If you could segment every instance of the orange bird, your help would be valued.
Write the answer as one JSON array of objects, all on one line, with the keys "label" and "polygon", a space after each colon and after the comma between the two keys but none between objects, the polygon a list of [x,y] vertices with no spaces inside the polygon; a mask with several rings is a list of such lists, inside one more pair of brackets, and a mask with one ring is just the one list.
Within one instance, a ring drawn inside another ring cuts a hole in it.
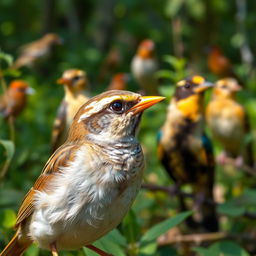
[{"label": "orange bird", "polygon": [[19,115],[22,112],[26,105],[27,99],[27,94],[32,94],[35,90],[28,86],[27,82],[26,82],[22,80],[15,80],[11,82],[9,87],[5,93],[0,97],[0,112],[3,116],[3,117],[7,119],[12,116],[15,117]]},{"label": "orange bird", "polygon": [[208,66],[209,70],[217,76],[221,78],[228,77],[235,77],[236,79],[236,76],[233,70],[232,65],[230,60],[225,56],[220,48],[216,46],[212,46],[214,47],[210,47],[208,58]]},{"label": "orange bird", "polygon": [[107,86],[107,90],[126,90],[127,88],[127,83],[129,80],[129,75],[125,73],[118,73],[113,76],[111,81],[108,87]]},{"label": "orange bird", "polygon": [[155,75],[158,70],[158,66],[157,61],[155,57],[155,42],[149,39],[145,39],[147,40],[144,40],[140,43],[135,56],[133,57],[131,65],[132,74],[137,82],[146,94],[147,95],[153,95],[158,94],[158,83],[157,79]]},{"label": "orange bird", "polygon": [[62,40],[57,34],[53,33],[48,33],[38,40],[35,41],[30,43],[23,46],[21,46],[21,51],[20,55],[17,59],[12,66],[12,68],[17,69],[18,69],[25,66],[28,67],[33,67],[39,62],[48,57],[51,53],[54,46],[62,44]]}]

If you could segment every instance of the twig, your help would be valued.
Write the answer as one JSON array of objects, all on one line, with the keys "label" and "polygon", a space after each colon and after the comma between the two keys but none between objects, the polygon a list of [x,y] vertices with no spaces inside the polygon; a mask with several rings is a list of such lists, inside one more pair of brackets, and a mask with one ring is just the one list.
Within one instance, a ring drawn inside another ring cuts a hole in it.
[{"label": "twig", "polygon": [[[238,169],[240,169],[246,173],[248,174],[256,177],[256,169],[253,168],[245,164],[242,164],[240,168]],[[218,162],[218,164],[223,166],[226,165],[231,165],[235,167],[236,168],[237,168],[235,159],[227,157],[224,158],[226,159],[221,162]]]},{"label": "twig", "polygon": [[157,241],[158,246],[162,246],[174,244],[179,243],[191,243],[200,244],[204,242],[215,241],[223,239],[232,239],[240,241],[242,240],[243,241],[254,242],[256,238],[256,234],[254,233],[241,233],[237,234],[231,233],[221,232],[218,232],[214,233],[193,234],[181,235],[183,234],[181,234],[173,236],[168,235],[168,233],[159,237]]}]

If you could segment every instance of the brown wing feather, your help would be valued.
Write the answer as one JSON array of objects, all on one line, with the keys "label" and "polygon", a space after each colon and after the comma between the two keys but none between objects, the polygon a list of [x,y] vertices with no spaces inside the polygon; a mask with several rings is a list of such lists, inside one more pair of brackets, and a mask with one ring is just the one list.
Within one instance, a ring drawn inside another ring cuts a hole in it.
[{"label": "brown wing feather", "polygon": [[36,191],[43,191],[47,189],[48,180],[49,182],[53,177],[54,179],[55,174],[59,172],[59,167],[67,166],[67,163],[74,158],[76,150],[79,146],[75,144],[65,144],[59,148],[50,158],[47,162],[42,172],[42,173],[36,181],[34,185],[26,195],[22,203],[18,213],[16,223],[15,225],[16,227],[28,217],[31,215],[34,209],[34,205],[33,201]]},{"label": "brown wing feather", "polygon": [[54,152],[60,145],[62,141],[63,133],[65,132],[66,120],[67,110],[67,106],[66,102],[62,101],[61,105],[58,110],[57,117],[55,120],[53,129],[52,134],[52,152]]}]

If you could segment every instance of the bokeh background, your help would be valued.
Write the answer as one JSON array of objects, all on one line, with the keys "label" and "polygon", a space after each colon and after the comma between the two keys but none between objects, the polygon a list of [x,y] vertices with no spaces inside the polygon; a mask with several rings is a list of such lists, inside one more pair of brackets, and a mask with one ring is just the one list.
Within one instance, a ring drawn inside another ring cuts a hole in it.
[{"label": "bokeh background", "polygon": [[[7,85],[13,78],[23,78],[37,91],[29,99],[26,109],[15,121],[15,136],[14,147],[5,144],[0,147],[0,159],[1,169],[10,159],[10,165],[6,174],[0,182],[0,248],[4,247],[13,233],[12,227],[15,222],[15,216],[22,199],[41,171],[50,154],[50,143],[51,131],[58,106],[63,96],[63,88],[55,82],[67,68],[79,68],[87,72],[90,82],[92,95],[102,92],[108,85],[113,74],[117,72],[130,72],[130,63],[140,41],[146,38],[154,39],[162,78],[160,82],[160,93],[167,97],[166,101],[147,111],[143,118],[139,136],[146,154],[145,182],[166,186],[173,184],[159,163],[156,153],[156,135],[165,118],[166,108],[173,92],[175,82],[190,74],[199,74],[214,82],[218,78],[207,69],[207,48],[216,44],[230,60],[234,70],[244,84],[244,90],[239,95],[239,101],[247,108],[253,129],[249,139],[255,139],[256,117],[256,78],[255,71],[256,41],[256,2],[252,0],[209,1],[197,0],[65,0],[61,1],[53,0],[36,1],[32,0],[0,0],[0,50],[1,72]],[[177,197],[160,192],[141,191],[131,211],[117,230],[103,241],[101,246],[115,255],[251,255],[256,252],[255,240],[256,236],[256,190],[251,187],[255,177],[249,177],[232,166],[218,166],[217,173],[216,191],[220,194],[220,204],[218,208],[221,222],[220,236],[204,243],[186,242],[172,242],[168,245],[158,247],[155,239],[145,245],[142,240],[143,235],[155,225],[177,214]],[[9,69],[6,59],[18,56],[20,46],[38,39],[47,32],[56,32],[63,40],[63,44],[55,48],[50,57],[38,66],[31,69],[26,67],[14,72]],[[10,131],[9,126],[0,118],[0,140],[10,140]],[[111,70],[106,70],[105,63],[111,52],[116,52],[116,64]],[[25,255],[29,256],[50,255],[48,252],[40,250],[33,245]],[[82,249],[78,252],[61,252],[60,255],[94,255],[87,250]],[[138,91],[139,87],[133,79],[128,84],[128,90]],[[173,237],[179,236],[186,227],[173,228]],[[219,145],[214,143],[216,155],[220,150]],[[198,251],[192,253],[190,249],[196,247]]]}]

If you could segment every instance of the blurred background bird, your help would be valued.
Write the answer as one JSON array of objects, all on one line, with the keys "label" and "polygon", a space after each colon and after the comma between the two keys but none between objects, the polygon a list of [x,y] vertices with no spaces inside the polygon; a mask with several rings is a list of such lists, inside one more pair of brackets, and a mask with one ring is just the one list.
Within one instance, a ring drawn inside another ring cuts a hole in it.
[{"label": "blurred background bird", "polygon": [[217,46],[212,46],[207,49],[208,53],[208,60],[207,58],[208,69],[219,78],[232,77],[238,79],[236,74],[234,73],[233,66],[229,58],[225,56],[221,48]]},{"label": "blurred background bird", "polygon": [[55,120],[53,129],[52,134],[52,152],[56,150],[67,138],[68,131],[71,124],[75,115],[81,106],[86,102],[87,102],[90,97],[89,88],[89,83],[87,75],[84,71],[77,69],[69,69],[64,72],[61,78],[57,80],[57,83],[63,85],[65,93],[64,98],[61,103],[58,110],[56,119]]},{"label": "blurred background bird", "polygon": [[27,96],[28,94],[32,94],[35,90],[31,88],[26,81],[20,80],[13,80],[6,91],[0,98],[0,112],[6,120],[10,117],[16,117],[22,112],[26,105],[27,101]]},{"label": "blurred background bird", "polygon": [[106,55],[99,69],[99,74],[97,79],[99,83],[101,83],[105,81],[109,74],[113,74],[113,72],[117,72],[116,71],[121,65],[123,61],[123,55],[121,51],[120,47],[116,46],[112,46],[109,51]]},{"label": "blurred background bird", "polygon": [[[193,76],[177,83],[176,90],[168,108],[168,111],[165,122],[159,134],[158,143],[158,156],[170,177],[172,178],[178,188],[185,184],[189,184],[192,188],[192,192],[195,198],[194,204],[196,212],[192,219],[189,219],[188,223],[191,227],[196,228],[200,227],[207,231],[213,232],[218,230],[218,221],[213,200],[214,171],[215,165],[211,142],[204,132],[203,105],[203,92],[212,87],[212,84],[208,82],[201,76]],[[193,206],[188,207],[182,195],[179,196],[181,211],[185,210]],[[213,201],[208,205],[207,200]]]},{"label": "blurred background bird", "polygon": [[214,89],[212,99],[209,103],[206,109],[206,117],[207,123],[212,132],[213,136],[220,142],[224,150],[224,152],[220,155],[219,160],[224,163],[226,157],[235,158],[238,166],[244,163],[252,167],[254,165],[252,140],[246,142],[245,138],[250,132],[250,126],[248,116],[245,109],[241,104],[237,102],[236,97],[236,93],[241,90],[241,86],[238,83],[234,78],[225,78],[217,81]]},{"label": "blurred background bird", "polygon": [[99,250],[90,244],[117,226],[130,208],[139,190],[142,180],[144,163],[143,154],[139,143],[135,135],[144,110],[165,98],[157,96],[143,97],[138,94],[126,91],[107,91],[91,99],[80,108],[72,123],[67,142],[60,147],[50,158],[46,164],[40,176],[25,197],[18,213],[16,224],[17,231],[13,238],[0,255],[5,256],[20,256],[33,242],[37,242],[40,247],[51,251],[53,256],[58,256],[57,250],[76,249],[86,246],[99,252]]},{"label": "blurred background bird", "polygon": [[133,58],[131,64],[131,68],[132,74],[139,85],[143,91],[146,95],[157,95],[158,93],[158,82],[156,77],[156,73],[158,70],[158,65],[157,61],[155,57],[155,42],[149,39],[144,39],[139,45],[136,54]]},{"label": "blurred background bird", "polygon": [[127,88],[127,84],[129,80],[129,75],[126,73],[118,73],[113,76],[111,81],[109,85],[106,90],[126,90]]},{"label": "blurred background bird", "polygon": [[13,69],[18,69],[25,66],[31,68],[31,67],[35,67],[37,64],[45,59],[47,59],[52,52],[54,46],[62,44],[62,40],[57,34],[53,33],[48,33],[38,40],[35,41],[30,43],[23,46],[21,46],[21,52],[12,66]]}]

